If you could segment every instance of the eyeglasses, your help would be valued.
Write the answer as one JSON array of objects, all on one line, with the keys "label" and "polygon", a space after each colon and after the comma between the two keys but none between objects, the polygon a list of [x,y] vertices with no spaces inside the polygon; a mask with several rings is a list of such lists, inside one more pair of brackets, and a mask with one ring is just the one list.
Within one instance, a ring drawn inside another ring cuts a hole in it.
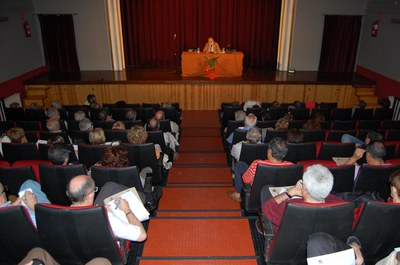
[{"label": "eyeglasses", "polygon": [[96,193],[98,192],[98,187],[94,187],[93,191],[92,189],[91,192],[89,194],[93,192]]}]

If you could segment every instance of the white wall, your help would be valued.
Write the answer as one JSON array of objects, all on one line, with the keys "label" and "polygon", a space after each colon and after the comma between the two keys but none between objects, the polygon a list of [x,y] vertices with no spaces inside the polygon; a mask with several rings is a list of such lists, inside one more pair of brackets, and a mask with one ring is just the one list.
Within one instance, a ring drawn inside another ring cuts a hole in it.
[{"label": "white wall", "polygon": [[289,69],[294,69],[298,71],[316,71],[318,70],[324,26],[324,15],[365,15],[367,0],[298,0],[296,9],[293,38],[292,37],[291,57],[289,63]]},{"label": "white wall", "polygon": [[74,15],[74,22],[76,45],[80,67],[81,71],[90,70],[112,70],[111,56],[110,51],[110,44],[108,34],[108,29],[106,13],[105,0],[33,0],[34,10],[36,14],[72,14],[76,13],[78,15]]},{"label": "white wall", "polygon": [[[359,53],[358,64],[373,71],[395,80],[400,81],[400,24],[395,24],[391,22],[392,18],[400,18],[400,1],[397,1],[397,5],[394,0],[370,0],[368,4],[367,15],[364,20],[364,25],[362,33]],[[379,27],[378,37],[371,37],[371,29],[373,21],[375,21],[380,12],[382,12],[382,20]]]},{"label": "white wall", "polygon": [[[30,71],[38,68],[44,65],[42,58],[40,43],[41,43],[41,38],[37,27],[35,21],[33,13],[33,6],[31,0],[0,0],[0,16],[8,17],[8,21],[0,22],[0,31],[1,35],[0,40],[0,83],[13,78]],[[31,27],[32,37],[29,38],[25,37],[25,33],[23,27],[23,22],[19,14],[20,10],[24,11],[27,20]]]}]

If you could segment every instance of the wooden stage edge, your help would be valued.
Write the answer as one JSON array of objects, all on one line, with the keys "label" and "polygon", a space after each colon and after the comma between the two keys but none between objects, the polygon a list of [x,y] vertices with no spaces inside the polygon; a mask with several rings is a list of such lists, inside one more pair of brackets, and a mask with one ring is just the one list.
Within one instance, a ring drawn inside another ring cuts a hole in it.
[{"label": "wooden stage edge", "polygon": [[184,110],[214,110],[220,107],[221,102],[257,100],[266,102],[276,100],[283,102],[293,102],[294,100],[323,102],[337,102],[339,107],[352,107],[358,99],[355,93],[356,87],[374,87],[376,82],[356,73],[323,73],[307,71],[301,71],[291,74],[287,72],[272,71],[265,71],[257,69],[244,69],[242,77],[221,77],[213,80],[203,77],[182,77],[180,70],[176,71],[175,68],[134,68],[121,71],[83,71],[76,73],[59,73],[45,72],[28,80],[24,83],[26,88],[45,88],[47,96],[45,103],[48,107],[52,100],[59,99],[64,105],[82,104],[85,100],[87,94],[94,93],[100,103],[112,103],[120,100],[124,100],[130,103],[139,102],[179,102]]}]

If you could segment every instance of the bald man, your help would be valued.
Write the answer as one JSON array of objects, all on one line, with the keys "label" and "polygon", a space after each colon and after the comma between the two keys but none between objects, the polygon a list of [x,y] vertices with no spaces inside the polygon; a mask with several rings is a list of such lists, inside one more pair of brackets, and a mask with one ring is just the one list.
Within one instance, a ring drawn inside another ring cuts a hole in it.
[{"label": "bald man", "polygon": [[[174,135],[177,141],[178,139],[179,141],[179,126],[175,122],[170,120],[171,131]],[[165,120],[165,114],[163,110],[158,110],[155,114],[154,118],[158,121],[163,120]]]},{"label": "bald man", "polygon": [[216,43],[212,37],[210,37],[209,36],[208,41],[205,45],[203,52],[208,53],[220,53],[221,51],[221,50],[217,42]]},{"label": "bald man", "polygon": [[[145,240],[147,236],[146,232],[142,224],[134,214],[131,209],[129,203],[124,199],[118,198],[120,199],[115,200],[117,208],[124,212],[128,220],[129,224],[120,219],[110,210],[107,211],[110,224],[115,236],[123,239],[140,242]],[[71,207],[88,206],[93,205],[96,187],[93,179],[86,175],[78,175],[71,179],[67,186],[67,195],[70,199],[72,203]]]}]

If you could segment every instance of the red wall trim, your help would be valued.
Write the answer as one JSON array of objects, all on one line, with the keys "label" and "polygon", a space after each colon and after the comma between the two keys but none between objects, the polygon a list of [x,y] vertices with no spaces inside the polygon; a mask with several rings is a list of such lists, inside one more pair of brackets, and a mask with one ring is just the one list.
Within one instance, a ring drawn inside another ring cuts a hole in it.
[{"label": "red wall trim", "polygon": [[358,65],[356,69],[356,72],[367,77],[368,78],[374,80],[376,83],[376,94],[380,99],[385,98],[389,96],[393,96],[400,97],[400,82],[397,81],[389,78],[373,71],[366,68]]},{"label": "red wall trim", "polygon": [[21,93],[21,98],[24,98],[25,93],[25,89],[23,83],[24,81],[45,71],[45,67],[43,66],[38,68],[11,79],[6,81],[2,83],[0,83],[0,97],[7,97],[15,93]]}]

